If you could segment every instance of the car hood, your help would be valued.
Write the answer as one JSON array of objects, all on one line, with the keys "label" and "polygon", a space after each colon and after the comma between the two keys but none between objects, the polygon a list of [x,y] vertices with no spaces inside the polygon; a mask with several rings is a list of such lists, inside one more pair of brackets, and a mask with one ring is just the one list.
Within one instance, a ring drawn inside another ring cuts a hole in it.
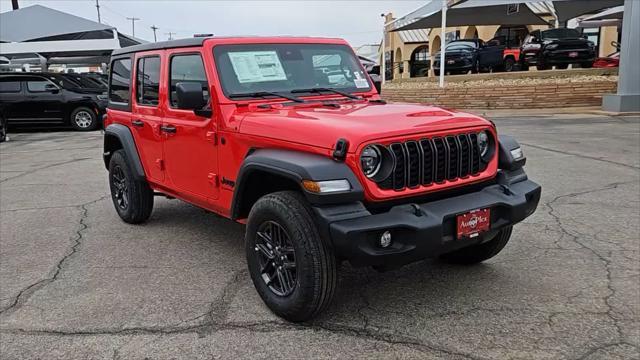
[{"label": "car hood", "polygon": [[396,103],[384,104],[365,102],[352,102],[333,107],[316,104],[272,107],[271,109],[246,109],[238,130],[244,134],[264,137],[329,149],[333,148],[338,139],[343,138],[349,142],[349,152],[354,152],[361,143],[401,136],[408,136],[446,130],[451,130],[473,126],[490,125],[489,121],[473,115],[425,105]]}]

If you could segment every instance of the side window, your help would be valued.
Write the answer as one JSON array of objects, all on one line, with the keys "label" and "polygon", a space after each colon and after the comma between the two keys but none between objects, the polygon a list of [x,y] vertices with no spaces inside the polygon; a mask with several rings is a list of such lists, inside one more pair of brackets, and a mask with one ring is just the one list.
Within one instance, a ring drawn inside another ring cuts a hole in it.
[{"label": "side window", "polygon": [[171,107],[177,107],[176,88],[176,83],[187,82],[193,82],[200,83],[204,92],[205,99],[208,99],[209,93],[209,88],[202,59],[199,54],[190,54],[188,55],[176,55],[171,57],[170,71],[169,86],[170,86],[169,97]]},{"label": "side window", "polygon": [[127,58],[125,59],[119,59],[114,61],[111,66],[111,81],[109,93],[109,101],[117,103],[128,104],[130,97],[131,60]]},{"label": "side window", "polygon": [[159,101],[159,88],[160,66],[160,57],[155,56],[153,57],[145,57],[138,59],[137,66],[137,70],[136,97],[138,104],[157,106]]},{"label": "side window", "polygon": [[46,85],[51,85],[53,86],[51,82],[45,79],[34,79],[32,80],[28,80],[27,83],[27,90],[30,92],[46,92]]},{"label": "side window", "polygon": [[0,78],[0,93],[17,93],[21,91],[21,83],[19,79],[12,78],[8,77],[4,78]]}]

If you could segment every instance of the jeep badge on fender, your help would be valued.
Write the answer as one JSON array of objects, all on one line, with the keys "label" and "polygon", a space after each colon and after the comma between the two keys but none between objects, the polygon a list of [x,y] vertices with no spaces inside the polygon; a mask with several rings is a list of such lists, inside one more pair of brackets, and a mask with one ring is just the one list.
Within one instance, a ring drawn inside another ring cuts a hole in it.
[{"label": "jeep badge on fender", "polygon": [[152,212],[155,194],[180,199],[246,225],[245,247],[250,276],[258,293],[272,312],[290,321],[306,321],[316,316],[330,304],[337,287],[339,262],[386,269],[433,257],[464,264],[481,262],[498,254],[511,238],[512,226],[534,213],[541,195],[541,187],[527,178],[523,168],[526,160],[518,142],[508,136],[498,136],[492,122],[474,115],[420,105],[383,102],[357,57],[344,40],[324,38],[231,38],[199,37],[133,46],[113,51],[110,65],[109,102],[105,123],[104,154],[114,208],[124,222],[135,224],[147,221]]}]

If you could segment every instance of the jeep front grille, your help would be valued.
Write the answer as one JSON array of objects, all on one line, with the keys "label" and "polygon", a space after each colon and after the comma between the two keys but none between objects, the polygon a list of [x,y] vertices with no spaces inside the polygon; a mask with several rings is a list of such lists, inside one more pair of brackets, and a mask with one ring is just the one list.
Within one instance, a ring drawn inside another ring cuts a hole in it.
[{"label": "jeep front grille", "polygon": [[379,187],[386,190],[391,189],[400,191],[406,188],[415,188],[429,185],[433,183],[441,183],[480,174],[481,169],[481,160],[477,143],[477,133],[452,135],[427,139],[414,140],[389,144],[388,148],[395,159],[395,165],[389,177],[377,183]]}]

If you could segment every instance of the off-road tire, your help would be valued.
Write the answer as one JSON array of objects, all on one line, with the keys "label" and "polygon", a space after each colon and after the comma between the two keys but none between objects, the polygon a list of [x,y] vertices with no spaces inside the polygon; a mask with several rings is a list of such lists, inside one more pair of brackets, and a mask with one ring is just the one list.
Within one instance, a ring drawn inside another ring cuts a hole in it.
[{"label": "off-road tire", "polygon": [[440,259],[448,263],[468,265],[479,263],[495,256],[505,247],[509,240],[512,232],[512,227],[510,226],[502,229],[490,240],[483,243],[463,248],[453,252],[442,255]]},{"label": "off-road tire", "polygon": [[[123,150],[117,150],[112,155],[109,164],[109,181],[112,199],[115,209],[122,220],[131,224],[137,224],[147,221],[152,212],[154,201],[154,193],[146,181],[135,179],[131,166],[127,161]],[[126,196],[126,206],[122,206],[117,195],[118,189],[117,183],[120,176],[124,179],[127,192],[122,196]]]},{"label": "off-road tire", "polygon": [[[257,291],[265,303],[276,315],[293,322],[299,322],[308,320],[314,317],[324,310],[332,302],[337,282],[337,262],[331,244],[321,236],[315,222],[313,213],[304,197],[299,193],[292,191],[284,191],[265,195],[254,204],[249,215],[246,229],[245,242],[246,256],[250,275]],[[260,254],[257,249],[258,230],[265,222],[275,222],[284,229],[294,249],[296,275],[295,284],[291,293],[285,296],[278,295],[271,289],[262,275]]]},{"label": "off-road tire", "polygon": [[503,67],[505,72],[511,72],[516,70],[516,63],[514,58],[512,57],[507,57],[504,61]]},{"label": "off-road tire", "polygon": [[[89,131],[94,130],[99,126],[98,116],[93,110],[87,107],[82,106],[75,109],[70,115],[69,121],[71,125],[75,130],[82,131]],[[82,119],[86,119],[88,120],[83,120],[76,118],[83,114]]]},{"label": "off-road tire", "polygon": [[564,70],[568,69],[569,65],[570,64],[559,64],[554,67],[559,70]]}]

